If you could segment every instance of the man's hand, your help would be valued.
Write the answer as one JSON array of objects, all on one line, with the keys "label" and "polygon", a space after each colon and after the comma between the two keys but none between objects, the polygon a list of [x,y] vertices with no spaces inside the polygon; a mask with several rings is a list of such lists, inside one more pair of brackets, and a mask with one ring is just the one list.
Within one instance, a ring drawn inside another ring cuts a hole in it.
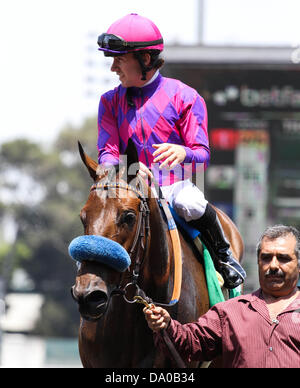
[{"label": "man's hand", "polygon": [[155,156],[154,162],[158,162],[162,160],[164,160],[162,164],[160,165],[160,169],[167,167],[170,169],[181,163],[185,160],[186,156],[186,152],[184,147],[176,144],[163,143],[161,144],[155,144],[151,145],[157,150],[153,153],[154,158]]},{"label": "man's hand", "polygon": [[164,309],[160,307],[154,307],[150,309],[146,307],[143,310],[146,320],[148,324],[149,328],[155,332],[159,332],[160,330],[165,329],[167,328],[171,320],[171,318],[168,312]]}]

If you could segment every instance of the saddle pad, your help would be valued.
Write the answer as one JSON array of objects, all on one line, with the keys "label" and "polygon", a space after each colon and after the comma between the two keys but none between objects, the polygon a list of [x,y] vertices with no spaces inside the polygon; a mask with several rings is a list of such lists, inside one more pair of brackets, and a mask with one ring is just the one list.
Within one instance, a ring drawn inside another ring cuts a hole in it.
[{"label": "saddle pad", "polygon": [[[214,264],[208,249],[201,240],[201,232],[194,228],[189,225],[183,218],[179,216],[173,208],[169,206],[173,217],[177,225],[183,228],[197,248],[200,245],[195,243],[199,238],[203,247],[203,255],[205,271],[206,278],[209,297],[210,308],[217,303],[221,302],[225,300],[223,293],[221,289],[219,281]],[[229,290],[229,298],[237,296],[240,294],[239,290],[235,289],[233,290]]]},{"label": "saddle pad", "polygon": [[193,241],[200,235],[201,235],[200,231],[195,228],[194,228],[187,223],[182,217],[178,215],[174,209],[174,208],[169,205],[170,210],[173,217],[177,225],[178,225],[183,228],[191,239]]},{"label": "saddle pad", "polygon": [[211,307],[220,302],[226,301],[225,300],[225,299],[218,280],[216,270],[213,261],[209,252],[205,245],[204,245],[202,241],[203,249],[203,255],[205,271],[206,278],[209,298],[209,302],[210,306]]}]

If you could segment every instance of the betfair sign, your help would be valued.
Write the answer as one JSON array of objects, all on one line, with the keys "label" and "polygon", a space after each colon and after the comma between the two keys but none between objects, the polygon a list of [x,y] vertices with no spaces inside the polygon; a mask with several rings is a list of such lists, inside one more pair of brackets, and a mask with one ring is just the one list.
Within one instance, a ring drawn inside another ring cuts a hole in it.
[{"label": "betfair sign", "polygon": [[287,85],[282,87],[274,86],[261,89],[251,88],[246,85],[241,85],[240,87],[232,86],[228,86],[223,90],[219,90],[213,93],[213,99],[215,104],[221,106],[225,106],[231,103],[238,103],[242,106],[250,108],[256,107],[263,108],[300,108],[300,90],[295,89],[291,86]]}]

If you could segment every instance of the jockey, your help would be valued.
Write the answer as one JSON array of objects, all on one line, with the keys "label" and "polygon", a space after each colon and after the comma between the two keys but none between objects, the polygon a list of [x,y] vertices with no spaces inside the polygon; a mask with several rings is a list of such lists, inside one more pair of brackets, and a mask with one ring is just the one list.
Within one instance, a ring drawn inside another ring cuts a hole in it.
[{"label": "jockey", "polygon": [[154,23],[145,17],[132,13],[118,20],[110,26],[107,32],[98,37],[99,50],[103,51],[105,56],[114,58],[110,70],[118,75],[121,85],[102,95],[99,106],[98,121],[99,134],[98,138],[99,164],[118,164],[120,155],[124,154],[130,137],[135,144],[139,155],[140,173],[146,176],[152,176],[151,171],[159,183],[164,196],[177,213],[193,226],[200,230],[205,241],[212,248],[215,266],[222,275],[227,288],[235,288],[243,282],[247,274],[233,256],[216,212],[205,198],[203,192],[191,182],[189,172],[195,175],[200,165],[204,171],[209,162],[210,156],[207,128],[207,112],[204,100],[195,90],[179,81],[163,77],[158,70],[164,62],[160,55],[164,47],[162,35]]}]

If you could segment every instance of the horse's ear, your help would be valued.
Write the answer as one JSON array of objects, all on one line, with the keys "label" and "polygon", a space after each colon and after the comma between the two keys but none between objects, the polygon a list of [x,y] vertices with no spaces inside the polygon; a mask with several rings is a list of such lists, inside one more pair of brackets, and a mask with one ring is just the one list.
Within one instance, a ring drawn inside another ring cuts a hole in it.
[{"label": "horse's ear", "polygon": [[138,153],[135,145],[132,139],[130,138],[129,137],[127,147],[125,153],[127,156],[127,162],[128,166],[129,166],[134,163],[138,163],[139,161]]},{"label": "horse's ear", "polygon": [[128,183],[133,179],[135,178],[137,173],[139,169],[139,159],[137,150],[135,145],[132,139],[130,138],[129,138],[125,154],[127,157],[127,165],[128,169],[127,173],[128,177]]},{"label": "horse's ear", "polygon": [[125,154],[127,157],[127,175],[128,183],[129,183],[134,179],[135,179],[140,167],[139,166],[139,156],[135,145],[132,139],[128,139],[128,142]]},{"label": "horse's ear", "polygon": [[96,162],[87,155],[84,151],[82,146],[80,142],[78,140],[78,146],[80,155],[83,162],[87,168],[89,172],[90,175],[94,181],[96,181],[97,175],[96,170],[97,172],[98,163]]}]

